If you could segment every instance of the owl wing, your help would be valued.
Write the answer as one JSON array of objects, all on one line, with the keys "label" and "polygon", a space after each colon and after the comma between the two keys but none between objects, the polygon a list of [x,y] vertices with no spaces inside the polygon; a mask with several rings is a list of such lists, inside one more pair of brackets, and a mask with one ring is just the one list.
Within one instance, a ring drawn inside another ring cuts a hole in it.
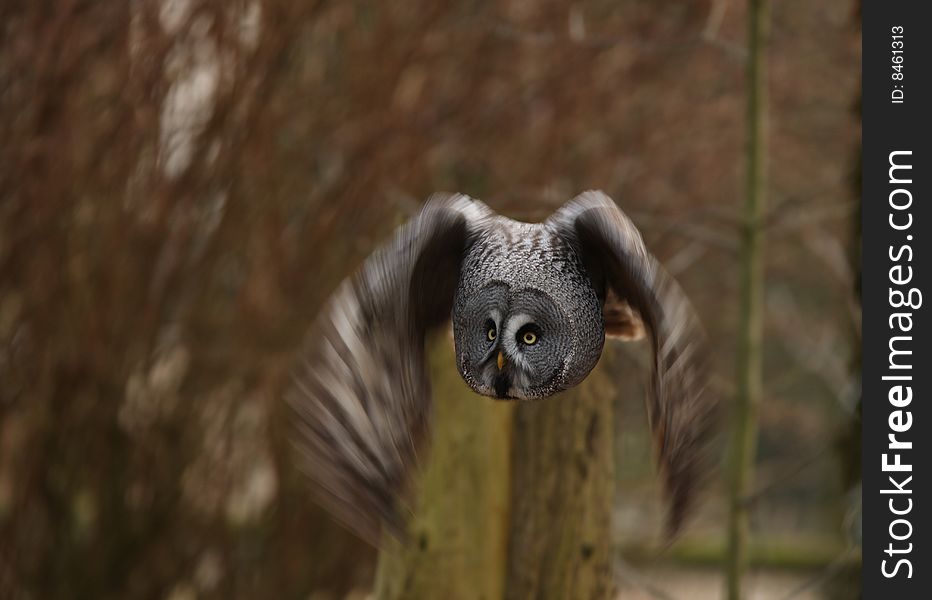
[{"label": "owl wing", "polygon": [[417,445],[428,427],[431,397],[424,352],[426,332],[449,321],[464,252],[492,213],[484,204],[464,196],[432,197],[417,216],[401,227],[387,245],[374,252],[354,275],[343,282],[327,302],[309,336],[306,347],[286,397],[296,422],[294,441],[301,468],[310,479],[316,500],[344,525],[375,546],[383,524],[397,535],[402,533],[405,520],[398,504],[416,460]]},{"label": "owl wing", "polygon": [[711,462],[710,446],[717,421],[717,399],[707,388],[705,336],[690,303],[676,282],[647,250],[637,229],[611,199],[601,192],[589,191],[580,195],[555,213],[547,223],[578,251],[596,290],[615,305],[627,303],[639,316],[652,343],[654,359],[652,383],[647,403],[647,412],[669,503],[668,530],[671,536],[678,532],[692,504],[695,488],[703,482]]}]

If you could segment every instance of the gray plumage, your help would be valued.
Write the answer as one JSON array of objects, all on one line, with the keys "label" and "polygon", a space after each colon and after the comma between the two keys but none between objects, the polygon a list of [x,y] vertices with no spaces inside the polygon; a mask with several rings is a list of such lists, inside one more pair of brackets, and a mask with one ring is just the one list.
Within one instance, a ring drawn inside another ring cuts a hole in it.
[{"label": "gray plumage", "polygon": [[295,445],[320,503],[357,534],[376,544],[382,525],[399,534],[405,526],[399,504],[429,425],[430,391],[424,353],[425,335],[452,319],[457,370],[476,393],[499,398],[534,399],[550,396],[580,383],[598,362],[606,334],[631,339],[647,333],[654,351],[654,373],[648,401],[648,415],[670,503],[669,527],[672,534],[680,527],[706,469],[716,403],[706,389],[704,336],[686,297],[645,248],[638,230],[606,195],[586,191],[540,224],[521,223],[496,214],[483,204],[464,196],[434,197],[333,294],[309,336],[308,347],[287,398],[296,415]]}]

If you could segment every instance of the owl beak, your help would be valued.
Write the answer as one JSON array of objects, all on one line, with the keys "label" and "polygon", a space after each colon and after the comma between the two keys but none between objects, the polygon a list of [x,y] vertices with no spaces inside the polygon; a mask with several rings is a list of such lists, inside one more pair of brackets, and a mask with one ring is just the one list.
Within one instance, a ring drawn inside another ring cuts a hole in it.
[{"label": "owl beak", "polygon": [[505,361],[503,353],[501,351],[498,353],[497,362],[497,366],[499,371],[501,371],[504,365]]}]

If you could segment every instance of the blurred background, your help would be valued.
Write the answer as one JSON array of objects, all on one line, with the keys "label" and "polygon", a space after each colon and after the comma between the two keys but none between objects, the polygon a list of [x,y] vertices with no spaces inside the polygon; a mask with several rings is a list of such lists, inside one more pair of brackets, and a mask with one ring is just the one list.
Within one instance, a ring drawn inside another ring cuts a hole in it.
[{"label": "blurred background", "polygon": [[[0,16],[0,598],[295,598],[321,600],[370,597],[379,553],[347,533],[314,506],[291,457],[282,388],[305,332],[329,293],[433,191],[461,191],[516,219],[540,221],[583,189],[605,189],[640,228],[650,249],[682,283],[708,330],[714,355],[714,388],[727,402],[734,393],[745,157],[746,7],[740,0],[550,2],[539,0],[481,0],[455,3],[298,0],[4,0]],[[764,388],[751,511],[749,598],[856,598],[859,573],[859,304],[858,300],[860,19],[855,0],[775,2],[770,15],[768,207],[765,213]],[[724,479],[716,479],[692,528],[671,549],[657,551],[663,524],[643,407],[648,349],[619,343],[608,351],[600,368],[612,377],[614,479],[611,543],[615,587],[624,598],[719,598],[726,506]]]}]

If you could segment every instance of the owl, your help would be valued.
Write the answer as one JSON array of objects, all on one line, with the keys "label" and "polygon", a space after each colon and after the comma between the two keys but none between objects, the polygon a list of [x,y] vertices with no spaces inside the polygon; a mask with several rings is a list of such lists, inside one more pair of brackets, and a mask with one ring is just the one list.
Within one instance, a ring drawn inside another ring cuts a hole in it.
[{"label": "owl", "polygon": [[717,403],[707,389],[705,336],[684,293],[647,250],[637,229],[608,196],[593,190],[578,196],[541,223],[522,223],[497,214],[481,202],[462,195],[432,197],[420,211],[333,293],[312,330],[287,397],[296,421],[294,444],[320,504],[352,531],[376,544],[382,529],[403,533],[405,521],[400,505],[430,424],[431,394],[425,355],[425,337],[452,321],[456,366],[465,383],[476,393],[498,399],[539,400],[569,389],[584,380],[600,359],[606,336],[628,339],[649,338],[652,349],[652,377],[646,410],[669,503],[668,526],[675,533],[691,506],[695,487],[704,478]]}]

